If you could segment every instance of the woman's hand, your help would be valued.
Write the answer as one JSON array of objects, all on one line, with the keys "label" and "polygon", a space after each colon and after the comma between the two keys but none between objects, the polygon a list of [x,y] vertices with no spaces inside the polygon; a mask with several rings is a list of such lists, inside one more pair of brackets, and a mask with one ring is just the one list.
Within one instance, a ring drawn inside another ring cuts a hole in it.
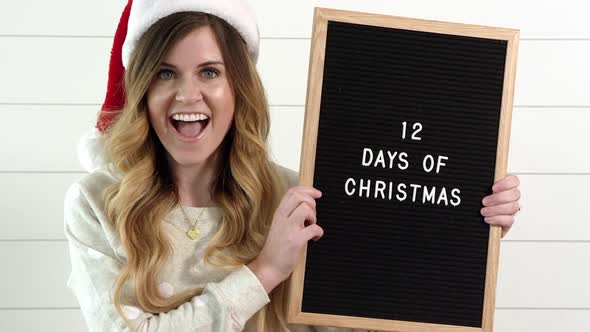
[{"label": "woman's hand", "polygon": [[484,221],[490,224],[502,226],[502,233],[501,237],[503,238],[510,229],[515,220],[514,216],[520,209],[520,205],[519,201],[521,196],[520,190],[517,188],[520,184],[519,178],[516,176],[510,175],[494,184],[492,188],[493,194],[485,197],[482,202],[485,207],[481,210],[482,217],[484,215]]},{"label": "woman's hand", "polygon": [[258,276],[265,289],[269,292],[292,273],[301,256],[303,247],[310,239],[319,240],[323,235],[323,229],[316,222],[316,199],[321,197],[321,192],[313,187],[305,186],[298,186],[289,189],[283,197],[274,215],[270,229],[265,244],[258,257],[247,266]]}]

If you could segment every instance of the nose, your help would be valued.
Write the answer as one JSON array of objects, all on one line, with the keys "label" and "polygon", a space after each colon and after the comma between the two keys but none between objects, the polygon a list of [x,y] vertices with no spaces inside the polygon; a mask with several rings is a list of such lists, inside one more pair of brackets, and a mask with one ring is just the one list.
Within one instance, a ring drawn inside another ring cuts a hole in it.
[{"label": "nose", "polygon": [[190,104],[198,102],[202,99],[201,87],[194,82],[192,78],[188,78],[183,81],[178,88],[175,99],[179,102]]}]

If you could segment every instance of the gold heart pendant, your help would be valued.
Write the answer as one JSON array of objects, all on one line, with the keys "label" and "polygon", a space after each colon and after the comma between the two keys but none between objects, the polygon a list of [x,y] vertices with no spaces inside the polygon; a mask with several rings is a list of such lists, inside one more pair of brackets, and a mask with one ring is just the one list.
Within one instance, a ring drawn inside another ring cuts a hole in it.
[{"label": "gold heart pendant", "polygon": [[194,229],[194,228],[186,232],[187,236],[192,240],[193,240],[197,239],[200,233],[198,229]]}]

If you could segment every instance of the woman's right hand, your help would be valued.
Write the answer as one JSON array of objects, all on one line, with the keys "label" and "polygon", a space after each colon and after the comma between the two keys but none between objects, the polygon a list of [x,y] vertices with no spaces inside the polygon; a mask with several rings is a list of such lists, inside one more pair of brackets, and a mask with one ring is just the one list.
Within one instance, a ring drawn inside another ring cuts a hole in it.
[{"label": "woman's right hand", "polygon": [[291,188],[286,192],[274,214],[271,226],[265,244],[258,257],[247,265],[258,277],[268,293],[291,274],[300,259],[304,245],[311,239],[317,242],[323,235],[323,229],[317,224],[316,213],[316,199],[321,197],[321,191],[309,186],[299,186]]}]

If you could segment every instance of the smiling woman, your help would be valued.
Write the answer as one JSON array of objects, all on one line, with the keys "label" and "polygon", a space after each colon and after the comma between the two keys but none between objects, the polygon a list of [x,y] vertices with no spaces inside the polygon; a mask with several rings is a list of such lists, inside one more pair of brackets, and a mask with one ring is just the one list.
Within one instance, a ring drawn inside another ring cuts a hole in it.
[{"label": "smiling woman", "polygon": [[[243,1],[145,0],[127,4],[115,37],[109,75],[109,91],[97,124],[99,140],[91,150],[85,144],[82,152],[91,153],[84,164],[90,172],[69,188],[65,204],[65,229],[69,244],[72,267],[68,285],[77,297],[90,330],[117,331],[126,329],[153,331],[310,331],[311,327],[286,324],[284,282],[294,267],[305,242],[322,236],[322,230],[315,222],[314,201],[319,192],[311,187],[288,188],[297,185],[297,173],[270,162],[267,145],[270,123],[268,105],[255,65],[258,54],[258,31],[253,15]],[[128,34],[124,35],[128,16]],[[119,90],[123,79],[125,91]]]}]

